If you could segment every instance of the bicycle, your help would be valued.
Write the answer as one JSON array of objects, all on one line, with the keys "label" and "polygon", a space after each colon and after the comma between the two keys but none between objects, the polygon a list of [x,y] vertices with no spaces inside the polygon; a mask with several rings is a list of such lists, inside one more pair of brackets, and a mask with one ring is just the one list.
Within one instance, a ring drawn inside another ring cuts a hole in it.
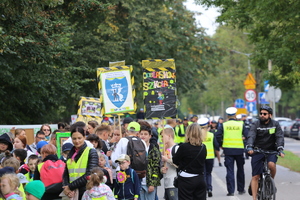
[{"label": "bicycle", "polygon": [[273,154],[278,154],[278,152],[276,151],[265,151],[261,149],[255,149],[254,152],[261,153],[265,156],[264,157],[263,171],[258,182],[258,186],[257,199],[260,200],[275,200],[276,198],[276,190],[275,183],[270,173],[270,168],[269,170],[267,159],[268,155]]}]

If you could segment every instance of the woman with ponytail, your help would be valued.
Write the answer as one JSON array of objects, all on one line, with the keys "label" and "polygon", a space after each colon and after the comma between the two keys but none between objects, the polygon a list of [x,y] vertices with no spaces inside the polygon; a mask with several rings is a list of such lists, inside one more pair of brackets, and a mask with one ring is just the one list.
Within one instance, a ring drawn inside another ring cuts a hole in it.
[{"label": "woman with ponytail", "polygon": [[95,199],[106,200],[115,200],[114,196],[111,189],[106,185],[104,183],[104,174],[101,168],[100,167],[96,167],[91,170],[91,175],[87,177],[89,179],[86,186],[87,191],[83,194],[82,200],[91,200]]}]

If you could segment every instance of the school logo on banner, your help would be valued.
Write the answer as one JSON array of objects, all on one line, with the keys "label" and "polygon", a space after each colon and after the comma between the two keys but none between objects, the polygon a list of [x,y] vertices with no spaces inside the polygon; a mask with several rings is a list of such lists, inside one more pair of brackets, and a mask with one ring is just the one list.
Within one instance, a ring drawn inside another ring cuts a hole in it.
[{"label": "school logo on banner", "polygon": [[121,77],[120,77],[108,79],[105,80],[105,88],[107,92],[108,97],[112,104],[119,108],[123,105],[127,98],[128,90],[128,83],[125,76]]}]

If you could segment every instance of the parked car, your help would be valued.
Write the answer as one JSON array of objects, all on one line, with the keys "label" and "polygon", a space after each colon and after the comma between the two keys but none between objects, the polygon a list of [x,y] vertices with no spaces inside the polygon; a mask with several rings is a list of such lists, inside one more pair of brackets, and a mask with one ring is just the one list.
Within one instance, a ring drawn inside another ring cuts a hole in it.
[{"label": "parked car", "polygon": [[275,117],[274,120],[279,121],[277,122],[284,121],[292,121],[292,119],[284,117]]},{"label": "parked car", "polygon": [[290,137],[290,135],[291,129],[293,125],[295,122],[296,121],[279,121],[279,123],[284,134],[284,136],[289,137]]},{"label": "parked car", "polygon": [[298,121],[296,122],[292,125],[290,133],[290,137],[293,138],[300,139],[300,122]]}]

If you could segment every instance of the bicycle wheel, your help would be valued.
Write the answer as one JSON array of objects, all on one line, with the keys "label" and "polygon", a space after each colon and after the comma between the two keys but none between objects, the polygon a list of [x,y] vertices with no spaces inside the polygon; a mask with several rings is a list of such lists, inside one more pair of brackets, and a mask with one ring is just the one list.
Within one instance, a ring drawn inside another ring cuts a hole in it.
[{"label": "bicycle wheel", "polygon": [[267,176],[266,178],[265,176],[265,180],[264,195],[264,199],[267,200],[275,200],[276,196],[276,190],[274,181],[272,177],[271,176]]}]

